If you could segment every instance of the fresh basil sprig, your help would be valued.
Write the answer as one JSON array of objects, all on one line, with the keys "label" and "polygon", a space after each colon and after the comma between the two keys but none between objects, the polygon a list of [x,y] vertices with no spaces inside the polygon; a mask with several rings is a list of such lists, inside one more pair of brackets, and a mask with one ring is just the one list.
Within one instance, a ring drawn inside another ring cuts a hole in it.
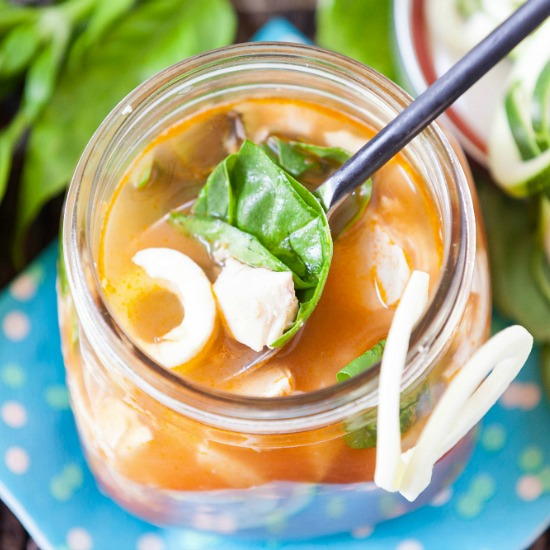
[{"label": "fresh basil sprig", "polygon": [[20,79],[26,79],[20,108],[8,126],[0,132],[0,201],[3,195],[10,170],[12,153],[26,130],[31,130],[23,170],[16,221],[16,237],[13,248],[17,259],[21,259],[21,237],[45,202],[61,191],[68,182],[83,148],[105,116],[132,89],[156,72],[188,56],[231,43],[235,27],[234,12],[228,0],[108,0],[62,0],[52,5],[35,7],[19,6],[0,0],[0,93],[16,88]]},{"label": "fresh basil sprig", "polygon": [[[172,215],[172,221],[176,226],[211,243],[217,239],[224,240],[236,256],[250,265],[279,270],[282,264],[292,273],[300,306],[294,324],[270,346],[279,347],[285,344],[303,325],[318,303],[328,275],[333,249],[331,233],[325,213],[315,196],[271,159],[262,147],[246,140],[238,153],[229,156],[214,169],[200,193],[192,210],[192,216]],[[212,223],[216,220],[222,221],[225,225]],[[235,228],[239,232],[232,232],[229,227]]]}]

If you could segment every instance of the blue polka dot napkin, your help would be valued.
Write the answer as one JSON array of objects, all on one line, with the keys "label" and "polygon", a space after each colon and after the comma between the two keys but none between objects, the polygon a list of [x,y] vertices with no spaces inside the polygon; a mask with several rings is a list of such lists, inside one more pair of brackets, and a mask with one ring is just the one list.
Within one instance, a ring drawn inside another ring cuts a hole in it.
[{"label": "blue polka dot napkin", "polygon": [[[538,377],[536,349],[517,379],[482,422],[475,452],[464,473],[455,484],[435,497],[428,506],[408,515],[374,526],[365,525],[348,534],[298,543],[273,540],[250,542],[188,530],[160,529],[131,516],[99,492],[84,460],[69,407],[58,334],[55,289],[55,263],[58,246],[52,245],[38,260],[5,290],[0,298],[0,496],[12,509],[44,550],[309,550],[317,548],[339,550],[522,550],[550,523],[550,406],[543,395]],[[296,30],[283,20],[274,20],[258,34],[257,39],[297,41],[302,40]],[[336,514],[334,507],[318,507],[311,516],[322,522],[324,514]],[[337,514],[352,513],[339,504]]]}]

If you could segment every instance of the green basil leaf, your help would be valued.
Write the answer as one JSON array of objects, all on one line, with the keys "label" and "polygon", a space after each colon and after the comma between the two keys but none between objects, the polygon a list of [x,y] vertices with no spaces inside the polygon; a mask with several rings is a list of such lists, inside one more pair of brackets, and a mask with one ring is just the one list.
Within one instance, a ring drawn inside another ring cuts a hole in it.
[{"label": "green basil leaf", "polygon": [[[325,214],[317,199],[308,190],[271,160],[261,147],[246,140],[238,153],[223,161],[214,171],[201,192],[193,208],[194,214],[219,218],[254,236],[275,256],[312,287],[318,284],[325,266],[332,256],[332,242]],[[231,162],[230,175],[226,170]]]},{"label": "green basil leaf", "polygon": [[226,221],[229,225],[234,223],[235,209],[235,200],[230,178],[230,173],[236,161],[237,155],[234,154],[227,157],[215,167],[209,176],[205,185],[202,189],[193,208],[193,213],[198,216],[208,216]]},{"label": "green basil leaf", "polygon": [[385,346],[386,340],[382,339],[376,344],[361,355],[349,363],[336,374],[337,381],[340,382],[347,380],[358,374],[367,370],[376,364],[381,360]]},{"label": "green basil leaf", "polygon": [[338,147],[327,147],[294,141],[286,141],[274,136],[270,136],[267,141],[267,146],[269,150],[273,152],[276,157],[277,163],[284,169],[295,177],[299,177],[307,171],[313,168],[321,169],[321,159],[334,162],[340,165],[347,161],[351,155],[344,150]]},{"label": "green basil leaf", "polygon": [[532,270],[532,258],[541,244],[537,230],[537,210],[531,202],[510,199],[477,174],[478,190],[487,231],[494,303],[502,313],[522,324],[540,341],[550,342],[550,303],[541,291],[534,278]]},{"label": "green basil leaf", "polygon": [[284,345],[303,325],[314,309],[319,300],[327,278],[332,257],[332,238],[325,212],[313,194],[275,163],[261,147],[245,140],[239,152],[222,161],[207,180],[193,208],[193,213],[204,217],[217,218],[234,226],[241,231],[255,237],[264,248],[287,267],[293,274],[300,306],[295,322],[272,346],[277,347]]},{"label": "green basil leaf", "polygon": [[69,63],[72,65],[82,62],[84,56],[88,49],[98,42],[109,28],[118,20],[130,10],[134,4],[136,0],[96,0],[94,3],[94,9],[91,14],[85,28],[75,41],[72,47]]},{"label": "green basil leaf", "polygon": [[9,136],[4,131],[0,135],[0,200],[2,199],[6,191],[6,190],[11,168],[13,143]]},{"label": "green basil leaf", "polygon": [[316,41],[320,46],[331,49],[356,59],[370,66],[390,78],[395,80],[396,74],[391,41],[391,2],[387,0],[362,0],[358,1],[342,0],[320,0],[316,13],[317,32]]},{"label": "green basil leaf", "polygon": [[219,219],[206,218],[194,215],[187,215],[180,212],[171,212],[169,220],[174,226],[187,234],[200,239],[214,249],[226,250],[228,254],[241,262],[254,267],[261,267],[279,272],[290,271],[288,267],[274,256],[253,236]]},{"label": "green basil leaf", "polygon": [[[345,424],[346,433],[344,440],[349,447],[355,449],[361,449],[372,448],[376,446],[377,438],[377,424],[376,419],[372,411],[358,416],[356,419],[348,420]],[[419,404],[424,395],[428,395],[428,384],[424,383],[401,398],[399,419],[400,421],[400,430],[401,434],[406,433],[416,420],[418,415]]]},{"label": "green basil leaf", "polygon": [[30,23],[17,26],[8,33],[0,45],[0,77],[7,78],[14,76],[26,68],[30,62],[33,56],[38,49],[42,40],[42,37],[35,24]]},{"label": "green basil leaf", "polygon": [[155,155],[153,150],[140,159],[130,175],[130,181],[134,188],[139,189],[145,188],[151,179],[151,177],[155,168]]},{"label": "green basil leaf", "polygon": [[84,147],[100,123],[118,101],[144,80],[156,72],[188,56],[231,43],[234,34],[235,18],[230,3],[226,0],[148,0],[142,2],[116,25],[112,26],[78,66],[66,68],[61,74],[54,96],[37,120],[29,139],[22,180],[17,220],[17,247],[25,228],[30,223],[44,203],[62,190],[69,180]]},{"label": "green basil leaf", "polygon": [[35,22],[37,17],[36,9],[30,7],[17,5],[7,1],[1,0],[0,3],[0,31],[5,31],[12,28],[17,25]]},{"label": "green basil leaf", "polygon": [[61,64],[69,38],[70,33],[70,29],[67,23],[58,25],[56,33],[33,61],[27,74],[23,96],[23,105],[22,107],[29,124],[35,119],[50,99],[53,93]]},{"label": "green basil leaf", "polygon": [[342,164],[350,158],[351,154],[339,147],[330,147],[314,145],[314,144],[293,141],[288,143],[297,150],[309,153],[317,157],[333,161],[337,163]]}]

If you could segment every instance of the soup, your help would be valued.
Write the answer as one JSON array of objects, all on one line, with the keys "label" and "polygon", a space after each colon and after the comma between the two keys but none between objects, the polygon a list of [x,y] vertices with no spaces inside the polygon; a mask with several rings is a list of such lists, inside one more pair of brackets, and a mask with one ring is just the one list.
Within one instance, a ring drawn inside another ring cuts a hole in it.
[{"label": "soup", "polygon": [[[334,240],[334,251],[328,279],[318,306],[297,337],[261,367],[241,371],[260,355],[236,340],[223,322],[217,326],[211,342],[194,358],[173,370],[193,381],[220,390],[262,396],[312,391],[335,383],[338,371],[386,336],[396,304],[411,271],[416,268],[431,275],[432,289],[436,287],[443,254],[442,237],[438,210],[426,185],[403,157],[397,157],[376,174],[372,183],[372,196],[366,205]],[[265,98],[221,106],[198,114],[169,129],[147,148],[145,155],[154,155],[153,174],[144,186],[135,186],[143,156],[135,162],[119,185],[106,215],[101,248],[99,270],[106,298],[115,317],[130,335],[153,342],[181,322],[183,313],[177,297],[162,288],[131,260],[139,250],[162,247],[178,250],[192,258],[204,271],[213,283],[219,275],[220,266],[200,241],[183,233],[168,220],[172,210],[188,210],[207,177],[218,163],[235,151],[245,137],[256,143],[268,143],[273,136],[288,142],[298,141],[354,151],[373,135],[370,128],[337,112],[315,104],[280,98]],[[312,191],[335,169],[336,163],[328,162],[305,171],[299,179]],[[330,217],[333,225],[338,224],[338,213]]]},{"label": "soup", "polygon": [[[270,44],[208,54],[212,60],[188,61],[145,84],[107,119],[85,154],[69,192],[64,228],[64,256],[69,285],[60,284],[60,322],[72,405],[90,465],[104,489],[130,510],[154,522],[263,537],[275,531],[291,538],[341,532],[401,514],[428,501],[457,475],[472,447],[470,434],[436,463],[431,484],[414,503],[385,492],[373,483],[377,451],[378,361],[406,285],[416,270],[429,275],[429,305],[424,324],[413,339],[398,403],[402,450],[412,447],[450,381],[487,336],[490,303],[484,242],[470,201],[467,174],[440,132],[425,132],[326,216],[322,183],[409,101],[396,87],[363,66],[325,52],[295,46]],[[337,505],[346,513],[310,521]],[[233,71],[215,73],[216,63]]]}]

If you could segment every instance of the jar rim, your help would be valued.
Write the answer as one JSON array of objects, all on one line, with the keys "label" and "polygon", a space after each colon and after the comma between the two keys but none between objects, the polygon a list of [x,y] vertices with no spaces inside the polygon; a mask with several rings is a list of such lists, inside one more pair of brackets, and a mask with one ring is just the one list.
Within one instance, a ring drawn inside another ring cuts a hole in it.
[{"label": "jar rim", "polygon": [[[169,88],[170,83],[216,67],[231,60],[244,62],[275,63],[283,58],[292,63],[315,68],[329,76],[331,71],[338,71],[339,77],[351,83],[374,86],[384,91],[384,98],[402,107],[412,99],[395,84],[369,67],[342,55],[312,46],[271,42],[258,42],[229,46],[191,57],[158,73],[137,87],[118,104],[104,120],[90,140],[79,161],[69,187],[63,215],[62,252],[69,286],[77,316],[94,351],[102,353],[102,362],[123,371],[136,386],[172,409],[207,424],[249,433],[288,433],[325,425],[341,420],[376,404],[379,365],[344,382],[307,393],[281,397],[255,397],[238,395],[211,389],[191,382],[158,365],[133,344],[111,316],[103,299],[98,277],[88,277],[87,268],[93,255],[87,217],[93,204],[79,208],[84,181],[92,181],[100,163],[114,136],[147,99]],[[458,216],[451,220],[453,234],[437,291],[412,334],[401,390],[410,386],[438,356],[463,313],[473,276],[476,245],[475,215],[467,179],[458,157],[439,126],[435,123],[419,135],[435,145],[454,182]]]}]

